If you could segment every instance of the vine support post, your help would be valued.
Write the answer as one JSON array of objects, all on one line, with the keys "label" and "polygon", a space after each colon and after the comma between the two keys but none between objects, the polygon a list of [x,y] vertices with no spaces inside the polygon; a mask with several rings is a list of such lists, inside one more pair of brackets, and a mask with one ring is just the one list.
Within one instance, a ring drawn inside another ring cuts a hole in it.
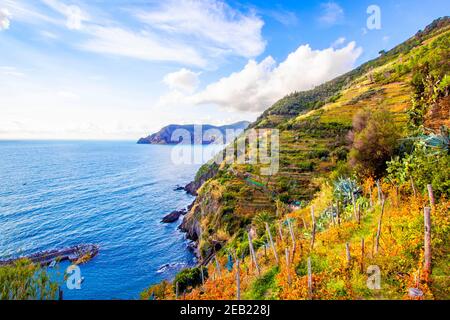
[{"label": "vine support post", "polygon": [[279,264],[279,261],[276,249],[273,240],[270,229],[269,224],[266,222],[265,224],[266,230],[268,234],[271,247],[274,254],[274,255],[277,265]]},{"label": "vine support post", "polygon": [[312,257],[308,257],[307,263],[308,275],[308,289],[309,299],[312,299],[313,290],[312,275],[311,258]]},{"label": "vine support post", "polygon": [[432,185],[430,184],[428,184],[427,187],[429,197],[430,205],[431,209],[433,209],[435,205],[435,200],[433,192]]},{"label": "vine support post", "polygon": [[236,270],[236,300],[240,300],[241,299],[240,286],[240,262],[238,258],[236,261],[237,272]]},{"label": "vine support post", "polygon": [[204,266],[199,267],[201,268],[201,273],[202,285],[203,289],[205,284],[204,277]]},{"label": "vine support post", "polygon": [[283,236],[281,223],[278,224],[278,229],[281,242],[284,242]]},{"label": "vine support post", "polygon": [[356,202],[355,196],[353,192],[353,190],[351,195],[352,199],[352,202],[353,210],[355,221],[358,221],[358,217],[357,213]]},{"label": "vine support post", "polygon": [[286,246],[285,250],[286,266],[287,278],[289,288],[291,286],[291,282],[290,267],[290,265],[289,250]]},{"label": "vine support post", "polygon": [[259,275],[260,273],[260,269],[257,260],[255,252],[253,245],[252,238],[249,232],[248,234],[248,238],[250,251],[252,256],[255,267],[258,273]]},{"label": "vine support post", "polygon": [[385,205],[385,201],[384,196],[382,200],[382,201],[380,218],[379,219],[377,233],[375,243],[375,254],[377,254],[379,250],[379,243],[381,234],[382,220],[384,212]]},{"label": "vine support post", "polygon": [[346,255],[347,265],[350,266],[351,262],[350,244],[347,241],[346,246]]},{"label": "vine support post", "polygon": [[431,208],[429,207],[425,207],[424,210],[424,264],[424,271],[428,273],[431,273],[431,261],[432,257],[431,250]]},{"label": "vine support post", "polygon": [[417,195],[417,194],[414,182],[412,177],[411,175],[410,179],[411,187],[415,198]]},{"label": "vine support post", "polygon": [[382,192],[380,182],[378,179],[376,182],[377,187],[378,203],[381,204],[382,200]]},{"label": "vine support post", "polygon": [[313,250],[315,241],[316,226],[314,210],[314,206],[311,206],[311,211],[312,225],[311,238],[311,242],[310,249]]},{"label": "vine support post", "polygon": [[214,256],[215,260],[217,273],[219,278],[221,277],[221,271],[220,264],[217,258],[217,254]]},{"label": "vine support post", "polygon": [[365,243],[364,238],[361,238],[361,273],[364,273],[364,263],[365,247]]}]

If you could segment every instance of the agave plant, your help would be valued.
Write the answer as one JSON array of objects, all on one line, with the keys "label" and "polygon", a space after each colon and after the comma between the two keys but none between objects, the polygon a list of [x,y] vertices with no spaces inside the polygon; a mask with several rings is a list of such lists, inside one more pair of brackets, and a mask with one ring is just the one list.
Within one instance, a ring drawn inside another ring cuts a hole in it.
[{"label": "agave plant", "polygon": [[349,178],[344,178],[340,177],[334,184],[334,189],[335,197],[342,201],[345,204],[350,203],[352,200],[352,195],[355,195],[357,197],[361,190],[356,181],[356,180]]},{"label": "agave plant", "polygon": [[449,153],[449,149],[450,139],[449,129],[445,126],[441,126],[439,134],[433,133],[427,135],[423,134],[412,138],[412,139],[421,143],[427,148],[431,149],[435,152],[444,152]]}]

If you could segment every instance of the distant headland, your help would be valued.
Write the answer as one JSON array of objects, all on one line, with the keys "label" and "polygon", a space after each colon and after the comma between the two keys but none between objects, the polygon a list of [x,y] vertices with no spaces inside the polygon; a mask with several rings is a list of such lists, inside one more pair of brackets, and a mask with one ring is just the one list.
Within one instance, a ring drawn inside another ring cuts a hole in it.
[{"label": "distant headland", "polygon": [[[193,124],[183,125],[172,124],[162,128],[161,130],[144,138],[140,138],[137,143],[140,144],[157,144],[161,145],[172,144],[178,144],[182,138],[182,136],[177,134],[176,130],[184,131],[185,134],[189,135],[192,144],[210,144],[216,141],[215,132],[225,138],[228,130],[245,130],[249,126],[250,122],[246,121],[241,121],[229,125],[217,126],[207,124],[201,125],[202,133],[198,136],[194,133],[196,125]],[[207,132],[212,134],[204,134]]]}]

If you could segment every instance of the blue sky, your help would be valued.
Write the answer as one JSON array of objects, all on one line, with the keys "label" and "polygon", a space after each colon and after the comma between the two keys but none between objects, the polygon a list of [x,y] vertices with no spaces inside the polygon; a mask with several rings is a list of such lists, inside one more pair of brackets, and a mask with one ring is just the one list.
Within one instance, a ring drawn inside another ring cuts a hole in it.
[{"label": "blue sky", "polygon": [[[305,90],[335,77],[376,56],[381,49],[388,49],[405,40],[436,18],[450,13],[450,1],[434,0],[432,4],[422,1],[270,1],[163,1],[141,0],[0,0],[0,139],[136,139],[170,123],[203,123],[222,124],[242,120],[253,120],[276,100],[293,91]],[[380,9],[380,28],[371,28],[366,23],[374,12],[366,13],[371,4]]]}]

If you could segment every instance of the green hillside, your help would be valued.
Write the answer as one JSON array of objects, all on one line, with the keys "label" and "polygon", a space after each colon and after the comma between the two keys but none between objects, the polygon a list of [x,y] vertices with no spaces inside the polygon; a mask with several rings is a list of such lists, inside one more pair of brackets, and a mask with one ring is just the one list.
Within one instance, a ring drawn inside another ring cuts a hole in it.
[{"label": "green hillside", "polygon": [[[385,244],[396,248],[398,256],[406,255],[404,261],[393,261],[391,255],[370,258],[389,265],[392,272],[406,273],[411,279],[414,264],[421,263],[421,247],[417,245],[417,238],[423,235],[423,217],[420,210],[427,202],[427,184],[433,189],[436,199],[436,215],[445,218],[437,222],[436,256],[437,273],[441,275],[426,297],[448,298],[447,291],[442,291],[448,281],[448,217],[448,198],[450,194],[449,159],[448,147],[450,68],[450,18],[446,17],[437,20],[408,40],[348,73],[309,91],[293,93],[285,97],[264,112],[249,128],[280,130],[280,166],[278,172],[270,176],[261,176],[261,165],[222,163],[214,176],[203,184],[194,205],[183,223],[183,228],[191,238],[198,240],[198,250],[201,262],[206,265],[217,252],[222,261],[230,254],[242,259],[243,265],[252,268],[247,232],[252,233],[258,256],[263,255],[261,246],[268,241],[264,226],[267,222],[276,235],[278,224],[286,231],[287,218],[291,217],[293,227],[291,234],[299,235],[300,251],[305,250],[311,238],[309,212],[315,203],[320,243],[315,250],[306,252],[326,264],[314,266],[324,271],[324,284],[333,287],[329,291],[334,293],[327,297],[325,288],[316,298],[339,298],[337,291],[341,290],[342,298],[377,298],[369,293],[354,291],[362,285],[363,277],[352,276],[340,269],[341,263],[332,263],[333,259],[340,259],[346,241],[358,241],[361,237],[370,236],[368,242],[374,245],[373,232],[377,233],[378,215],[385,209],[393,218],[389,221],[390,231],[400,237],[414,237],[415,251],[407,253],[410,242],[384,238]],[[304,267],[306,256],[296,257],[296,278],[299,291],[291,291],[283,281],[286,270],[274,269],[274,257],[268,258],[265,248],[264,278],[254,274],[242,280],[248,298],[305,298]],[[230,272],[229,278],[208,280],[210,290],[193,290],[190,298],[233,298],[234,291],[214,292],[221,282],[233,286],[234,274]],[[380,298],[400,298],[404,296],[406,282],[393,280],[389,288]],[[386,194],[386,206],[382,208],[380,202],[374,207],[375,182],[379,178],[380,193]],[[401,196],[416,205],[407,212],[397,210]],[[298,243],[279,238],[276,244],[295,248]],[[263,281],[267,281],[263,296],[254,293]],[[203,166],[196,179],[209,172],[208,165]],[[342,224],[336,225],[336,209],[342,216]],[[404,225],[410,218],[418,223],[408,227]],[[354,222],[362,211],[365,217],[363,221]],[[343,274],[328,274],[328,267]],[[417,209],[419,216],[407,216]],[[279,254],[283,256],[284,250],[278,245]],[[278,291],[268,294],[268,287]],[[210,264],[209,271],[214,272],[214,266]]]}]

